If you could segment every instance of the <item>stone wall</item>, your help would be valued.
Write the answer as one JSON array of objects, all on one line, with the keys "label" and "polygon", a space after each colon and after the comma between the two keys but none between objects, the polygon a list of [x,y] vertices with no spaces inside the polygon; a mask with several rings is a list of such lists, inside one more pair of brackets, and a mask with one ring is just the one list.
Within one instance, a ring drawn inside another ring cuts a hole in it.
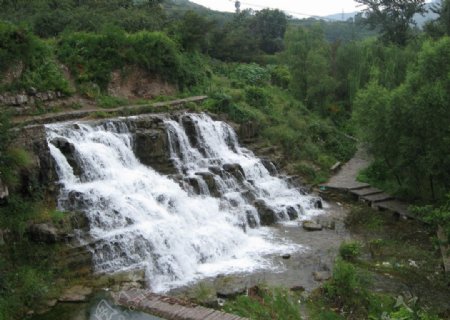
[{"label": "stone wall", "polygon": [[36,104],[54,101],[65,97],[60,91],[54,92],[55,91],[37,92],[35,88],[30,88],[29,92],[11,93],[6,93],[0,94],[0,106],[19,107],[36,106]]}]

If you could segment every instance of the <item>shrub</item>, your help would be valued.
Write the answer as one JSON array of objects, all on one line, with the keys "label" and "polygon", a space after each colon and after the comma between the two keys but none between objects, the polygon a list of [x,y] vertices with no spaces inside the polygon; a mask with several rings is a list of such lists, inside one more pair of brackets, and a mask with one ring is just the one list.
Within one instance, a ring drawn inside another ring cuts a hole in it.
[{"label": "shrub", "polygon": [[233,77],[239,81],[245,84],[254,86],[259,85],[267,84],[270,80],[270,73],[267,69],[256,64],[252,63],[253,64],[239,64],[236,68],[233,73]]},{"label": "shrub", "polygon": [[338,260],[334,267],[332,279],[324,285],[324,290],[326,298],[333,304],[340,308],[346,309],[345,311],[359,314],[362,316],[361,319],[367,316],[370,305],[370,297],[367,288],[369,282],[368,278],[357,271],[355,267],[351,264],[342,260]]},{"label": "shrub", "polygon": [[248,104],[254,107],[259,108],[263,110],[267,110],[270,99],[268,94],[264,89],[257,87],[252,87],[247,87],[245,90],[245,99]]},{"label": "shrub", "polygon": [[230,301],[227,301],[223,309],[227,312],[251,319],[268,320],[274,319],[287,320],[300,320],[301,316],[299,312],[298,299],[290,292],[286,289],[276,288],[262,288],[256,287],[251,289],[252,293],[247,296],[240,296],[234,300]]},{"label": "shrub", "polygon": [[114,28],[98,34],[88,33],[75,33],[64,35],[58,44],[58,56],[70,69],[79,84],[93,83],[99,86],[102,91],[106,90],[112,71],[121,69],[127,65],[135,65],[146,71],[151,76],[157,75],[163,79],[178,85],[183,89],[200,83],[206,78],[206,71],[202,65],[201,57],[197,54],[183,55],[175,42],[162,32],[150,32],[144,31],[129,35],[120,30]]},{"label": "shrub", "polygon": [[0,22],[0,74],[7,72],[11,66],[22,66],[21,72],[13,82],[4,84],[2,89],[6,91],[27,90],[31,87],[33,87],[40,91],[60,91],[67,94],[70,93],[69,86],[57,64],[54,58],[52,46],[38,38],[26,29],[14,26],[6,23]]},{"label": "shrub", "polygon": [[349,261],[354,260],[361,254],[361,250],[362,248],[360,243],[356,241],[352,241],[350,242],[343,242],[340,246],[339,251],[339,255],[345,260]]},{"label": "shrub", "polygon": [[287,66],[281,65],[275,65],[277,66],[272,66],[269,68],[270,72],[270,76],[271,82],[274,85],[284,89],[288,89],[290,84],[291,79],[291,75]]}]

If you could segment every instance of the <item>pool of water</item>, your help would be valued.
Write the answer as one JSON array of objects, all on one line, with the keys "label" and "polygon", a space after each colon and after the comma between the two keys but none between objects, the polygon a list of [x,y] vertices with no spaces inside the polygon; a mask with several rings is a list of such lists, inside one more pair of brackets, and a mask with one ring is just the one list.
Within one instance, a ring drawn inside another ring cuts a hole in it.
[{"label": "pool of water", "polygon": [[38,315],[31,317],[31,320],[62,320],[60,319],[69,320],[164,320],[164,319],[144,313],[114,305],[107,293],[97,293],[89,302],[83,303],[59,303],[48,312],[42,315]]}]

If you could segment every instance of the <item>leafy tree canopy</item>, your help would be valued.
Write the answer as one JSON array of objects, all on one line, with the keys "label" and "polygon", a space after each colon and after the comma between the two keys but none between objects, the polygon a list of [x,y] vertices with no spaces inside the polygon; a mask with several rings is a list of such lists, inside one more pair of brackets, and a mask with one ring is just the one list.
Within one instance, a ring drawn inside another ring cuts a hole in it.
[{"label": "leafy tree canopy", "polygon": [[381,37],[385,42],[389,42],[404,46],[411,36],[411,25],[415,24],[413,17],[416,14],[423,14],[426,12],[425,7],[425,0],[356,0],[354,1],[367,7],[364,10],[365,16],[362,20],[362,22],[370,26],[372,29],[379,28],[381,33]]}]

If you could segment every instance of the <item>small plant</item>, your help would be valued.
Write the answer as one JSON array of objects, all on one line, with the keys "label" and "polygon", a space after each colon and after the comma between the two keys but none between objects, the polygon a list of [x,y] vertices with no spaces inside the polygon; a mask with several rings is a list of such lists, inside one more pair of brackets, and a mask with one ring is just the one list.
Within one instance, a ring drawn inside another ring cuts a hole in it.
[{"label": "small plant", "polygon": [[108,109],[109,108],[113,108],[125,105],[129,102],[125,99],[111,96],[103,95],[99,95],[96,100],[98,104],[100,107]]},{"label": "small plant", "polygon": [[363,316],[361,319],[368,314],[368,312],[370,305],[370,296],[367,287],[370,282],[368,277],[360,272],[351,264],[342,260],[338,260],[334,267],[332,279],[324,285],[324,290],[326,298],[334,305],[345,310],[345,311],[360,314]]},{"label": "small plant", "polygon": [[373,258],[374,258],[381,255],[382,253],[382,249],[385,242],[383,239],[374,239],[369,241],[368,246],[369,251],[372,257]]},{"label": "small plant", "polygon": [[355,241],[352,241],[348,242],[343,242],[340,246],[339,250],[339,254],[342,258],[343,259],[349,261],[355,260],[361,253],[361,251],[362,247],[360,242]]},{"label": "small plant", "polygon": [[249,289],[248,296],[240,296],[233,300],[225,302],[224,310],[227,312],[251,319],[266,320],[278,319],[283,320],[298,320],[302,319],[299,310],[299,301],[297,297],[287,289],[277,288],[256,287]]}]

